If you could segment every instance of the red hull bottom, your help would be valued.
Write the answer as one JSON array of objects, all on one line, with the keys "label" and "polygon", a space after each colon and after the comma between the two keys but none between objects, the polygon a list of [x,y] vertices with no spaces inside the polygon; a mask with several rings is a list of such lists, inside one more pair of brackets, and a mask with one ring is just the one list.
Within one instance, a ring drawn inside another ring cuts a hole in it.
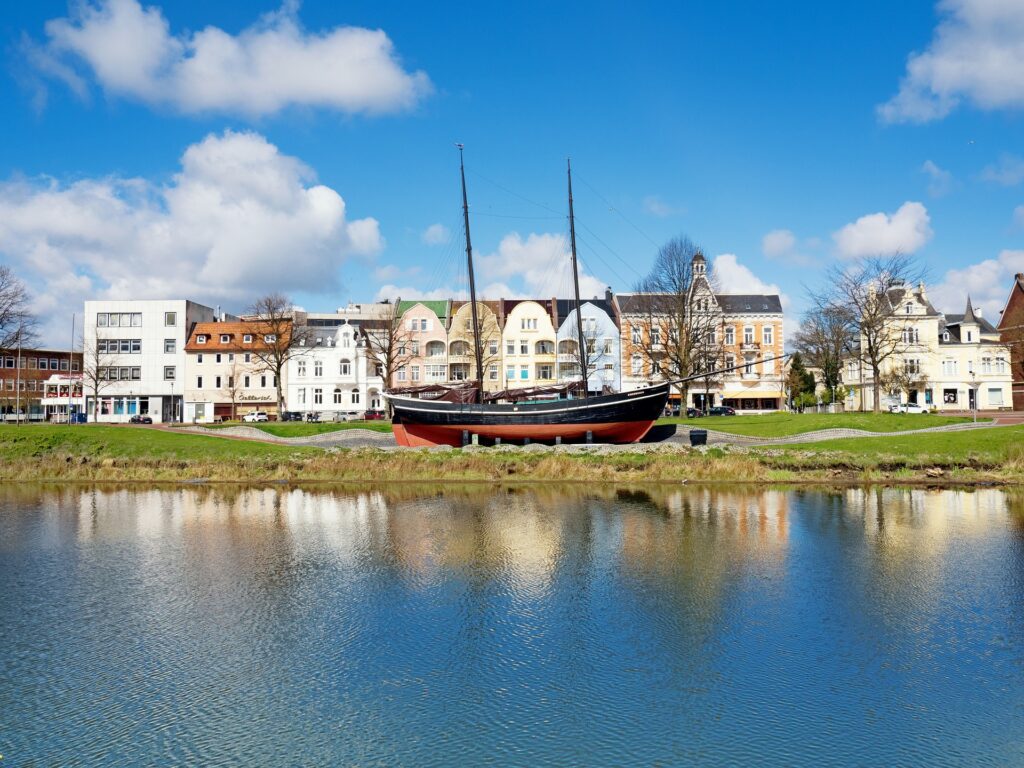
[{"label": "red hull bottom", "polygon": [[554,442],[558,437],[567,442],[578,442],[584,440],[588,431],[592,433],[593,441],[599,443],[629,443],[636,442],[643,438],[654,424],[653,420],[636,422],[557,425],[487,425],[460,426],[456,425],[428,425],[412,423],[394,424],[393,431],[398,445],[406,447],[427,447],[441,445],[462,446],[463,431],[468,431],[470,435],[476,434],[487,441],[499,438],[503,441],[518,442],[528,439],[532,442]]}]

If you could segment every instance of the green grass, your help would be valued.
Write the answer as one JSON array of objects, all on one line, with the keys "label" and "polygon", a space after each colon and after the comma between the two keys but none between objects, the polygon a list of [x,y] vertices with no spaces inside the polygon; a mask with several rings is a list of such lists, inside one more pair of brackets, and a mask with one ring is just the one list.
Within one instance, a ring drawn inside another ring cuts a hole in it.
[{"label": "green grass", "polygon": [[228,422],[219,424],[201,425],[209,429],[220,429],[232,426],[243,426],[256,428],[269,434],[281,437],[301,437],[349,429],[365,429],[389,434],[392,430],[391,421],[371,421],[331,422],[318,423],[296,422],[264,422],[254,423]]},{"label": "green grass", "polygon": [[950,461],[967,460],[972,457],[996,461],[1018,459],[1019,448],[1024,447],[1024,426],[1013,426],[955,432],[943,432],[912,435],[850,438],[784,446],[785,451],[837,452],[854,456],[877,457],[881,456],[902,457],[942,458]]},{"label": "green grass", "polygon": [[24,426],[2,425],[0,429],[0,462],[32,458],[41,459],[57,456],[86,457],[90,459],[119,458],[158,460],[211,460],[256,457],[286,457],[304,449],[252,441],[226,440],[218,437],[176,432],[135,426],[77,425],[28,425]]},{"label": "green grass", "polygon": [[[781,412],[763,415],[713,416],[691,419],[685,417],[662,419],[658,423],[674,423],[736,434],[763,437],[787,436],[831,428],[850,428],[882,433],[925,428],[967,422],[971,418],[928,414],[852,413],[830,414],[805,414]],[[986,422],[990,419],[978,419]]]}]

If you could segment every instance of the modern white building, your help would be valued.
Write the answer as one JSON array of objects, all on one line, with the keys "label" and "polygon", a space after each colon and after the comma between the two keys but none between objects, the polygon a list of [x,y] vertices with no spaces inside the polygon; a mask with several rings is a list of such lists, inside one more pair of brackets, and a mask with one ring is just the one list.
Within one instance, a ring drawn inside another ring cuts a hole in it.
[{"label": "modern white building", "polygon": [[303,350],[288,360],[285,377],[287,410],[303,413],[317,413],[322,420],[360,416],[366,411],[383,409],[383,393],[385,385],[377,366],[368,353],[366,334],[376,323],[386,322],[392,315],[395,306],[387,303],[351,304],[332,313],[297,313],[295,320],[298,328],[296,335],[305,342]]},{"label": "modern white building", "polygon": [[83,374],[88,420],[111,423],[126,422],[134,415],[148,415],[156,422],[182,421],[185,389],[186,344],[192,325],[198,322],[211,322],[217,318],[217,312],[212,308],[184,299],[170,300],[102,300],[85,302],[83,345]]},{"label": "modern white building", "polygon": [[40,404],[44,416],[47,421],[59,423],[67,423],[69,410],[73,417],[83,411],[84,403],[81,373],[73,374],[64,373],[52,375],[42,383],[43,392],[40,398]]}]

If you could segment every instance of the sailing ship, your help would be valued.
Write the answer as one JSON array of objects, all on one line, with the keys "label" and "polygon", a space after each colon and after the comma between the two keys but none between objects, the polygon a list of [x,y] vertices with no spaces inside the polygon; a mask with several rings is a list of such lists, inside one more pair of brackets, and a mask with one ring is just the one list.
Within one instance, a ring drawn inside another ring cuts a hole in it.
[{"label": "sailing ship", "polygon": [[538,387],[484,394],[482,378],[483,371],[481,343],[462,145],[457,145],[460,152],[460,171],[475,360],[477,380],[469,385],[446,386],[440,385],[391,390],[385,393],[393,408],[393,430],[398,444],[404,446],[464,445],[475,437],[481,443],[580,442],[629,443],[642,440],[665,409],[671,381],[627,392],[591,396],[588,390],[587,346],[581,315],[572,190],[571,164],[567,162],[570,240],[579,364],[582,382],[574,393],[572,386]]}]

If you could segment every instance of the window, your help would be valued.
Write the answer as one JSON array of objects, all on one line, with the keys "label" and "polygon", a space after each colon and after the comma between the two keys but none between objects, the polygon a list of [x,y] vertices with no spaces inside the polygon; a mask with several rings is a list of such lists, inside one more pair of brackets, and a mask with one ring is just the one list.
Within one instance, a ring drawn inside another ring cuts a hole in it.
[{"label": "window", "polygon": [[267,384],[267,379],[266,375],[261,375],[260,380],[260,387],[262,388],[266,388]]},{"label": "window", "polygon": [[334,388],[333,395],[332,399],[333,403],[337,405],[341,404],[342,400],[342,390],[338,388]]},{"label": "window", "polygon": [[636,376],[640,376],[642,369],[642,361],[639,355],[633,355],[631,359],[631,375]]},{"label": "window", "polygon": [[1005,358],[996,358],[995,363],[995,372],[998,374],[1002,374],[1006,373],[1007,368],[1006,367],[1007,364]]},{"label": "window", "polygon": [[251,354],[247,352],[247,353],[244,354],[244,358],[243,358],[245,363],[250,363],[251,361]]},{"label": "window", "polygon": [[[61,358],[60,363],[60,368],[63,372],[68,370],[68,361]],[[22,367],[24,367],[24,360],[22,360]]]},{"label": "window", "polygon": [[988,357],[983,357],[981,363],[982,361],[982,374],[991,374],[993,371],[992,358]]},{"label": "window", "polygon": [[748,345],[754,343],[754,328],[751,326],[746,326],[743,330],[743,343]]},{"label": "window", "polygon": [[956,389],[943,389],[943,402],[946,404],[956,404],[958,400],[958,394]]},{"label": "window", "polygon": [[603,354],[608,355],[612,354],[613,349],[612,346],[612,339],[606,338],[603,343]]},{"label": "window", "polygon": [[488,370],[488,376],[489,380],[494,381],[498,380],[498,364],[490,364]]},{"label": "window", "polygon": [[521,321],[521,330],[537,330],[537,318],[522,318]]},{"label": "window", "polygon": [[913,308],[913,306],[911,302],[907,302],[905,305],[905,313],[908,315],[912,314]]},{"label": "window", "polygon": [[1001,407],[1004,405],[1003,394],[1003,390],[1000,388],[988,388],[988,405],[991,407]]},{"label": "window", "polygon": [[752,375],[755,373],[754,366],[753,358],[746,358],[744,361],[743,375]]},{"label": "window", "polygon": [[231,338],[229,334],[220,334],[219,340],[220,339],[220,344],[226,344],[230,343]]},{"label": "window", "polygon": [[506,355],[515,355],[515,342],[509,339],[506,343]]},{"label": "window", "polygon": [[203,354],[199,352],[196,356],[196,360],[197,364],[202,364],[203,362]]},{"label": "window", "polygon": [[493,339],[488,342],[488,351],[490,355],[498,355],[498,344],[497,340]]},{"label": "window", "polygon": [[654,326],[651,330],[650,336],[652,345],[657,346],[661,344],[661,330],[659,326]]},{"label": "window", "polygon": [[339,374],[342,376],[347,376],[351,375],[351,361],[347,359],[341,359],[339,366]]},{"label": "window", "polygon": [[204,334],[198,334],[196,340],[198,345],[199,344],[206,344],[207,342],[207,336]]},{"label": "window", "polygon": [[735,345],[735,330],[733,326],[727,326],[725,329],[725,345]]},{"label": "window", "polygon": [[920,359],[913,359],[907,358],[904,364],[906,372],[913,375],[921,374]]},{"label": "window", "polygon": [[164,322],[166,327],[171,327],[176,326],[176,312],[165,312]]},{"label": "window", "polygon": [[248,344],[252,343],[252,335],[250,334],[244,334],[243,337],[243,343]]},{"label": "window", "polygon": [[763,344],[767,346],[773,345],[773,328],[770,326],[763,326]]},{"label": "window", "polygon": [[407,381],[407,373],[406,366],[400,366],[397,371],[397,381]]},{"label": "window", "polygon": [[554,342],[547,340],[541,340],[536,343],[535,348],[536,354],[554,354]]},{"label": "window", "polygon": [[314,362],[314,377],[322,377],[323,373],[323,364],[322,360],[316,359]]},{"label": "window", "polygon": [[419,356],[420,352],[419,341],[411,341],[411,354],[414,356]]},{"label": "window", "polygon": [[80,367],[78,361],[73,361],[72,364],[72,371],[79,371]]},{"label": "window", "polygon": [[420,380],[420,365],[410,365],[411,380],[415,382]]},{"label": "window", "polygon": [[919,343],[919,330],[916,328],[908,327],[903,330],[902,337],[903,344],[914,344]]},{"label": "window", "polygon": [[356,405],[360,404],[360,394],[358,389],[352,389],[351,392],[351,404]]},{"label": "window", "polygon": [[526,340],[520,340],[519,347],[521,355],[525,355],[529,354],[529,342]]},{"label": "window", "polygon": [[108,313],[98,313],[96,323],[97,327],[108,327]]},{"label": "window", "polygon": [[297,400],[300,405],[306,405],[306,388],[299,388],[297,391]]},{"label": "window", "polygon": [[250,388],[250,376],[246,374],[243,378],[243,388],[247,389]]},{"label": "window", "polygon": [[967,331],[967,342],[972,342],[972,331]]},{"label": "window", "polygon": [[947,359],[942,361],[942,374],[945,376],[955,376],[958,372],[958,361]]},{"label": "window", "polygon": [[28,369],[37,369],[38,365],[38,359],[33,357],[34,358],[28,358]]},{"label": "window", "polygon": [[164,354],[174,354],[176,351],[176,339],[164,339]]},{"label": "window", "polygon": [[429,330],[432,325],[428,318],[422,318],[420,322],[420,330],[425,331]]},{"label": "window", "polygon": [[653,360],[651,367],[652,375],[660,375],[661,371],[661,365],[659,360]]},{"label": "window", "polygon": [[634,344],[641,344],[641,332],[639,327],[632,325],[631,328],[631,342]]},{"label": "window", "polygon": [[769,375],[774,374],[775,370],[775,359],[765,359],[762,364],[762,371],[765,375]]},{"label": "window", "polygon": [[202,389],[203,387],[203,379],[202,375],[197,377],[197,381],[196,388],[198,389]]},{"label": "window", "polygon": [[944,331],[942,335],[942,339],[945,343],[950,341],[950,335],[948,331]]},{"label": "window", "polygon": [[426,376],[428,381],[446,381],[446,366],[442,364],[440,365],[426,365]]},{"label": "window", "polygon": [[298,360],[297,363],[297,376],[302,377],[306,376],[306,360]]},{"label": "window", "polygon": [[510,365],[506,367],[506,379],[511,380],[515,378],[515,366]]},{"label": "window", "polygon": [[264,342],[269,344],[274,343],[278,340],[276,334],[266,334],[264,337]]},{"label": "window", "polygon": [[215,356],[215,362],[219,364],[220,363],[222,362],[222,354],[218,352]]},{"label": "window", "polygon": [[537,378],[541,380],[553,379],[553,366],[550,364],[542,364],[537,367]]},{"label": "window", "polygon": [[222,385],[222,377],[220,376],[216,376],[215,379],[215,387],[216,389],[220,389]]},{"label": "window", "polygon": [[520,379],[525,380],[529,378],[529,370],[528,366],[523,365],[520,369]]},{"label": "window", "polygon": [[163,370],[163,376],[164,380],[173,381],[176,377],[176,370],[175,366],[165,366]]},{"label": "window", "polygon": [[323,389],[318,387],[313,389],[313,405],[321,405],[323,402]]}]

